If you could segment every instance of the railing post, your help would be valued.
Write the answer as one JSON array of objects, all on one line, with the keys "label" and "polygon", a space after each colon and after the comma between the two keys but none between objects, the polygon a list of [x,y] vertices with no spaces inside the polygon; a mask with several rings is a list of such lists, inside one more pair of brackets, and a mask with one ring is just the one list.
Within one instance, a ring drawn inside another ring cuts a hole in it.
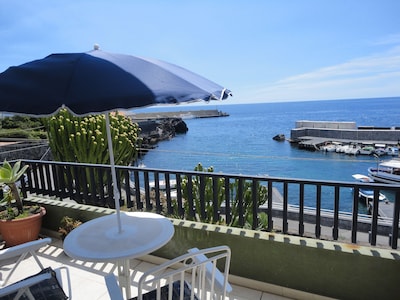
[{"label": "railing post", "polygon": [[230,194],[230,184],[229,177],[225,176],[224,178],[225,196],[225,209],[226,223],[229,224],[231,223],[232,217],[232,212]]},{"label": "railing post", "polygon": [[272,231],[273,229],[273,218],[272,214],[273,198],[273,187],[271,179],[270,181],[269,179],[267,184],[268,186],[268,203],[267,212],[268,224],[267,231]]},{"label": "railing post", "polygon": [[240,226],[244,226],[245,222],[244,217],[243,196],[243,180],[244,179],[240,178],[238,180],[238,192],[237,190],[238,196],[238,204],[239,224]]},{"label": "railing post", "polygon": [[149,178],[149,173],[148,171],[144,171],[144,180],[145,198],[145,206],[146,204],[145,210],[149,210],[148,211],[152,210],[153,207],[152,206],[150,196]]},{"label": "railing post", "polygon": [[176,174],[176,181],[177,195],[178,213],[180,217],[184,217],[184,212],[182,196],[181,183],[181,176],[178,172],[178,174]]},{"label": "railing post", "polygon": [[199,176],[199,180],[200,184],[199,189],[200,210],[200,215],[202,220],[204,220],[206,219],[205,196],[205,185],[206,187],[205,181],[205,177],[206,176],[203,175]]},{"label": "railing post", "polygon": [[377,227],[379,211],[379,190],[375,189],[374,190],[373,203],[372,216],[370,236],[370,244],[374,246],[376,245],[377,231]]},{"label": "railing post", "polygon": [[357,243],[357,239],[358,219],[358,215],[359,195],[359,188],[357,187],[355,187],[353,191],[353,205],[352,216],[351,241],[353,243]]},{"label": "railing post", "polygon": [[[130,178],[130,174],[128,170],[124,170],[126,171],[123,171],[124,176],[124,180],[125,184],[124,184],[126,200],[126,204],[127,208],[131,208],[133,205],[132,199],[131,197]],[[91,169],[90,176],[94,178],[94,171],[92,167]],[[96,194],[95,190],[94,188],[94,191]],[[96,196],[95,194],[94,196]],[[93,198],[93,195],[92,196]]]},{"label": "railing post", "polygon": [[257,186],[258,186],[258,180],[257,182],[254,178],[252,181],[252,207],[253,221],[252,228],[255,229],[258,227],[258,198],[259,198]]},{"label": "railing post", "polygon": [[54,195],[54,190],[51,178],[50,169],[50,168],[49,164],[45,163],[44,166],[45,176],[46,180],[46,194],[49,195]]},{"label": "railing post", "polygon": [[397,249],[398,244],[399,230],[399,221],[400,201],[400,190],[399,188],[396,192],[395,197],[394,209],[393,216],[392,230],[391,237],[391,248],[393,249]]},{"label": "railing post", "polygon": [[304,184],[300,184],[300,189],[299,194],[300,192],[299,199],[299,235],[302,236],[304,235]]},{"label": "railing post", "polygon": [[190,218],[194,219],[195,215],[195,208],[193,196],[193,178],[191,175],[187,175],[187,190],[186,192],[188,199],[186,199],[188,202],[188,214]]},{"label": "railing post", "polygon": [[334,194],[334,221],[332,234],[334,240],[338,240],[339,216],[339,201],[340,187],[337,185],[335,185]]},{"label": "railing post", "polygon": [[164,174],[165,181],[166,185],[166,194],[167,208],[167,212],[168,214],[172,214],[173,212],[172,202],[171,195],[170,176],[170,172],[169,174],[168,172]]},{"label": "railing post", "polygon": [[139,173],[136,169],[134,172],[134,174],[135,190],[135,194],[136,206],[138,210],[142,210],[143,208],[143,204],[141,200],[140,180],[139,176]]},{"label": "railing post", "polygon": [[213,197],[212,201],[213,209],[213,222],[218,222],[220,213],[220,209],[218,205],[218,179],[216,176],[212,176],[212,181]]},{"label": "railing post", "polygon": [[315,230],[315,234],[317,238],[320,238],[321,234],[321,185],[318,184],[316,187],[316,219]]},{"label": "railing post", "polygon": [[284,182],[283,187],[283,205],[282,220],[283,224],[282,225],[283,229],[283,233],[287,233],[288,231],[288,183],[286,182]]}]

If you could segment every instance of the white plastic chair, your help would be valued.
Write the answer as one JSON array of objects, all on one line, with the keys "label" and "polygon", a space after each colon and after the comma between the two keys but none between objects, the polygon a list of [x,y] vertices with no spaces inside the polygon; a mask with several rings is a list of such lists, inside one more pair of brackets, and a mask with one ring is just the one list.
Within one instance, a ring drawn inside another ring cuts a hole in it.
[{"label": "white plastic chair", "polygon": [[[225,299],[227,291],[231,291],[232,289],[228,282],[228,276],[230,264],[231,252],[229,247],[225,246],[216,247],[199,250],[192,250],[188,253],[166,262],[147,271],[141,276],[138,282],[138,295],[136,299],[140,300],[147,299],[176,299],[197,299],[201,300],[206,299]],[[122,300],[123,298],[120,288],[119,288],[114,274],[108,274],[105,279],[109,294],[112,300]],[[224,266],[222,273],[217,267],[217,263]]]},{"label": "white plastic chair", "polygon": [[11,270],[3,281],[0,281],[0,287],[5,286],[8,282],[10,278],[19,265],[26,257],[29,253],[33,257],[39,266],[42,271],[44,268],[37,256],[36,253],[39,249],[51,243],[51,238],[45,238],[25,243],[20,245],[14,246],[0,250],[0,261],[13,258],[18,258],[18,259]]}]

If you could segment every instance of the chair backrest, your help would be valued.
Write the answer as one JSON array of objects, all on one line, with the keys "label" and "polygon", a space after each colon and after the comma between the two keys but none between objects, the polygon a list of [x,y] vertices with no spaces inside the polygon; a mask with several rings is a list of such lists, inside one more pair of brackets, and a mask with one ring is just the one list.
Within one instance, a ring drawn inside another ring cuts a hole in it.
[{"label": "chair backrest", "polygon": [[[219,246],[190,252],[162,264],[145,272],[140,278],[138,284],[138,300],[142,300],[145,293],[150,290],[153,295],[152,299],[161,299],[162,294],[168,295],[168,299],[217,299],[221,297],[225,299],[227,289],[229,284],[228,281],[231,253],[230,248],[226,246]],[[217,263],[223,266],[223,274],[218,270]]]},{"label": "chair backrest", "polygon": [[[228,281],[228,276],[230,264],[231,252],[229,247],[225,246],[220,246],[199,250],[191,249],[188,253],[166,262],[143,273],[138,282],[138,295],[134,300],[161,299],[180,299],[184,300],[195,299],[225,299],[227,292],[233,290]],[[118,285],[114,274],[110,274],[105,277],[106,283],[111,300],[124,300],[121,291]],[[223,267],[223,272],[219,271],[216,264]]]},{"label": "chair backrest", "polygon": [[39,266],[42,271],[44,267],[38,258],[36,252],[41,248],[51,243],[51,238],[45,238],[43,239],[35,240],[33,241],[3,249],[0,250],[0,261],[13,258],[18,258],[16,262],[11,270],[8,274],[4,281],[0,282],[0,287],[5,286],[8,282],[10,278],[21,262],[29,253],[33,257]]},{"label": "chair backrest", "polygon": [[232,287],[227,280],[226,276],[217,268],[215,270],[211,261],[208,261],[207,260],[208,260],[207,256],[199,252],[201,251],[197,248],[192,248],[187,251],[191,253],[196,255],[193,257],[196,262],[204,262],[207,261],[207,262],[206,265],[206,278],[210,281],[214,280],[215,286],[216,289],[220,292],[226,291],[227,293],[231,292],[233,288]]}]

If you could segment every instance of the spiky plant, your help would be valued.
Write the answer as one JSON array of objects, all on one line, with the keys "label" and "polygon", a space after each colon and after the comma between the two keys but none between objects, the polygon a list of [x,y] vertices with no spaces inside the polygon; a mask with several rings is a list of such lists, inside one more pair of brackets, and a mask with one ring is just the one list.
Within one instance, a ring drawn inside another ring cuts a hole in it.
[{"label": "spiky plant", "polygon": [[[2,200],[7,202],[8,210],[9,214],[8,218],[12,218],[14,217],[23,211],[23,205],[18,188],[16,183],[27,170],[28,166],[26,165],[21,168],[21,162],[17,161],[13,166],[6,160],[4,160],[3,164],[0,168],[0,184],[4,185],[8,188],[2,190],[5,192],[4,197]],[[18,210],[18,213],[14,214],[11,207],[13,200],[15,200],[16,206]]]}]

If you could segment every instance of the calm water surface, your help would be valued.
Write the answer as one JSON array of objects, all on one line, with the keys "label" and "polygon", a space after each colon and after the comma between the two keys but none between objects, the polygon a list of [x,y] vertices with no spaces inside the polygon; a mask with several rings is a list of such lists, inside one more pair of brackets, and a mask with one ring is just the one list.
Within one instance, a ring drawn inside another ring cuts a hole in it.
[{"label": "calm water surface", "polygon": [[[149,108],[141,111],[172,111],[202,109],[217,109],[230,114],[227,117],[185,120],[189,129],[188,134],[179,135],[171,140],[159,143],[157,148],[146,154],[142,162],[146,167],[176,170],[192,170],[199,163],[206,167],[213,166],[215,171],[233,174],[262,175],[266,174],[273,177],[283,177],[343,181],[353,181],[351,175],[356,173],[367,174],[367,168],[376,162],[373,157],[365,156],[350,156],[343,154],[303,151],[287,142],[279,142],[272,140],[273,136],[279,133],[283,133],[290,138],[290,130],[295,127],[295,122],[299,120],[326,121],[349,121],[356,122],[357,126],[363,126],[400,127],[400,98],[383,98],[381,99],[369,99],[275,103],[235,105],[224,105],[216,106],[211,103],[206,106],[196,107],[190,106],[164,107]],[[347,191],[347,195],[343,195],[347,200],[340,205],[342,210],[351,210],[351,191]],[[306,205],[315,207],[313,193],[306,200]],[[331,208],[331,201],[324,201],[325,208]],[[324,197],[329,198],[330,191],[325,191]]]}]

